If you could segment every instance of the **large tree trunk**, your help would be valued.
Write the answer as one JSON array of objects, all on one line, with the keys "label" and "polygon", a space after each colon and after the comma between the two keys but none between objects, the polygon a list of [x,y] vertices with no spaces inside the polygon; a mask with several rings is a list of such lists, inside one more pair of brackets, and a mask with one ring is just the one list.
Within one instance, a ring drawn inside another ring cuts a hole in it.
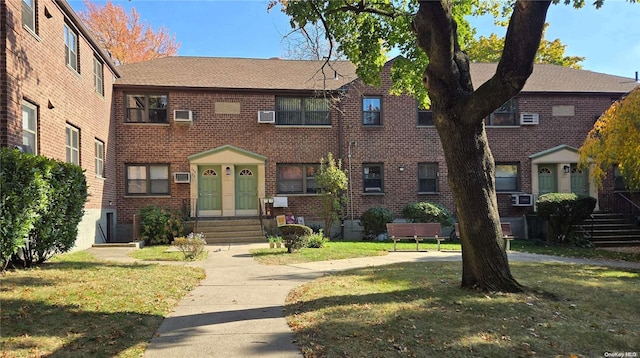
[{"label": "large tree trunk", "polygon": [[494,175],[494,160],[490,151],[483,122],[484,118],[520,91],[533,70],[533,62],[541,37],[549,1],[533,1],[521,0],[516,2],[505,40],[505,48],[495,75],[475,91],[471,81],[468,56],[461,51],[457,39],[457,26],[451,11],[451,3],[446,0],[436,1],[422,1],[413,23],[418,45],[428,54],[429,62],[423,80],[431,98],[436,125],[443,147],[447,164],[449,181],[456,207],[462,243],[463,268],[462,287],[493,291],[519,292],[523,289],[511,274],[503,243],[496,197]]}]

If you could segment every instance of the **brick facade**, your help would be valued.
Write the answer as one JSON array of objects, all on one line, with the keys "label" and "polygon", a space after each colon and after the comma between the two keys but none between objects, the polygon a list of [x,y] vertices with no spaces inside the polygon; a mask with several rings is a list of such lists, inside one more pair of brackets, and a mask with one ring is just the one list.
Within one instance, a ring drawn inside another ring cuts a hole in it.
[{"label": "brick facade", "polygon": [[[114,232],[116,208],[115,155],[115,129],[111,124],[111,103],[113,83],[117,71],[87,37],[85,29],[65,1],[35,0],[35,31],[22,25],[22,0],[7,0],[2,3],[2,82],[0,90],[0,145],[8,147],[23,146],[22,106],[25,101],[36,109],[37,141],[37,154],[62,161],[66,160],[66,129],[69,124],[79,131],[79,164],[85,170],[90,195],[85,206],[85,216],[80,226],[76,248],[85,248],[96,242],[101,242],[108,233]],[[65,45],[64,28],[65,24],[77,34],[78,72],[65,63]],[[104,143],[104,178],[96,177],[95,143],[97,139]],[[102,60],[104,94],[99,94],[94,87],[94,56]],[[111,227],[107,227],[107,213],[112,222]]]}]

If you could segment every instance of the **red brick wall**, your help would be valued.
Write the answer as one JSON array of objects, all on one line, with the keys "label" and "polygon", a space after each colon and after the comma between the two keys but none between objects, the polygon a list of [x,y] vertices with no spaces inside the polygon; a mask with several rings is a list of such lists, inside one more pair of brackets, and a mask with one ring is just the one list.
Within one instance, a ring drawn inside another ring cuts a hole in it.
[{"label": "red brick wall", "polygon": [[[189,199],[189,185],[171,183],[171,198],[125,198],[124,169],[125,163],[171,163],[171,171],[188,171],[188,156],[228,144],[266,156],[266,196],[276,195],[276,163],[316,163],[330,151],[342,157],[344,168],[350,172],[352,191],[349,195],[353,202],[347,206],[347,216],[357,218],[366,209],[375,206],[388,207],[398,217],[405,204],[421,201],[437,202],[454,211],[453,199],[447,183],[447,168],[437,132],[434,127],[417,127],[417,105],[411,97],[389,95],[390,80],[385,75],[380,89],[353,83],[347,96],[333,113],[331,128],[293,128],[256,123],[256,113],[260,110],[274,110],[276,93],[200,91],[177,90],[169,92],[169,114],[175,109],[191,109],[194,113],[193,125],[169,123],[165,125],[125,124],[123,99],[127,88],[117,88],[114,97],[114,116],[116,125],[119,211],[121,223],[131,222],[132,215],[145,205],[154,204],[180,209],[183,199]],[[520,191],[531,193],[531,166],[530,155],[563,144],[579,147],[592,126],[595,117],[603,112],[611,103],[611,95],[522,94],[518,98],[519,112],[532,112],[540,114],[540,124],[507,128],[486,128],[495,161],[519,163],[520,172]],[[384,167],[384,194],[363,194],[362,163],[382,163]],[[439,194],[418,194],[418,163],[435,162],[439,164]],[[382,96],[382,127],[369,127],[362,125],[362,96]],[[307,218],[317,218],[317,197],[289,195],[289,211]],[[512,207],[510,193],[497,194],[501,216],[520,216],[533,209],[529,207]],[[214,103],[218,102],[241,102],[241,115],[215,114]],[[551,117],[552,105],[575,105],[575,117]],[[349,142],[356,142],[349,157]]]},{"label": "red brick wall", "polygon": [[[110,200],[115,204],[115,162],[113,137],[115,133],[110,121],[113,75],[108,66],[103,66],[104,78],[104,96],[98,94],[94,89],[93,61],[94,52],[82,34],[78,33],[80,74],[66,66],[63,27],[66,19],[60,8],[52,0],[37,0],[36,35],[23,28],[21,21],[21,0],[7,0],[2,6],[2,30],[6,37],[6,74],[4,68],[1,92],[2,131],[1,146],[22,145],[22,103],[23,99],[35,104],[38,109],[38,154],[65,161],[66,157],[65,140],[66,123],[71,124],[80,129],[80,164],[85,170],[90,193],[86,209],[108,208]],[[96,138],[105,143],[105,179],[98,179],[95,175],[95,156],[94,143]],[[49,18],[44,16],[45,8],[53,15]],[[53,109],[48,108],[49,103],[53,105]]]}]

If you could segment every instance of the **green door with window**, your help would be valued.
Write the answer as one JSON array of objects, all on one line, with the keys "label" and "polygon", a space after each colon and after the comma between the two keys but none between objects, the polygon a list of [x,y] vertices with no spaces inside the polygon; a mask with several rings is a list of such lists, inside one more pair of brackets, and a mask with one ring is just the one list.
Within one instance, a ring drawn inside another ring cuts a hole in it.
[{"label": "green door with window", "polygon": [[258,203],[257,188],[257,166],[240,165],[235,167],[235,174],[236,172],[235,183],[236,190],[235,201],[236,209],[237,213],[250,215],[257,214]]},{"label": "green door with window", "polygon": [[221,210],[222,203],[221,186],[221,166],[199,166],[198,189],[198,207],[199,211],[204,211],[204,212],[216,210]]},{"label": "green door with window", "polygon": [[571,192],[581,196],[588,196],[589,194],[588,171],[578,168],[576,164],[572,164],[570,168],[571,174],[570,181],[571,179]]},{"label": "green door with window", "polygon": [[538,191],[540,195],[552,192],[557,192],[556,167],[555,165],[539,165],[538,168]]}]

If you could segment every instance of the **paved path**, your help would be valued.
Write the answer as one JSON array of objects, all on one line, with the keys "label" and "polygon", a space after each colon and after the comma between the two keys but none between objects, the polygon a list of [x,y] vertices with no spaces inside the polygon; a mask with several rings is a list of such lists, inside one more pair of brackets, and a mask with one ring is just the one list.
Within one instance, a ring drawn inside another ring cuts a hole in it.
[{"label": "paved path", "polygon": [[[353,268],[384,265],[400,262],[443,261],[461,261],[461,252],[393,252],[384,256],[307,263],[282,266],[267,266],[258,264],[249,253],[249,249],[264,247],[264,243],[230,246],[208,246],[209,254],[207,261],[189,262],[185,265],[203,267],[208,276],[177,305],[162,323],[145,352],[144,358],[195,357],[219,357],[230,358],[253,357],[302,357],[284,317],[283,304],[289,291],[301,284],[329,273]],[[511,252],[508,257],[512,261],[539,262],[562,262],[632,268],[640,269],[640,263],[633,263],[565,258],[551,256]],[[109,260],[132,262],[137,261],[127,256],[131,248],[93,248],[89,250],[97,257]]]}]

